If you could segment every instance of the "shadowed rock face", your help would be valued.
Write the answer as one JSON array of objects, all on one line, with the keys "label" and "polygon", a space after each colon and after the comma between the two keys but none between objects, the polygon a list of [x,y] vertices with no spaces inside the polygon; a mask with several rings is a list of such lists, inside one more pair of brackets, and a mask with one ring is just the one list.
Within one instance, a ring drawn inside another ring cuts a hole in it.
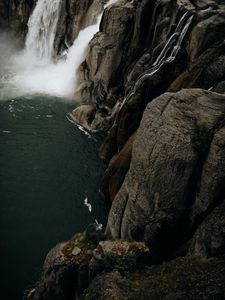
[{"label": "shadowed rock face", "polygon": [[[85,0],[81,1],[67,0],[61,2],[60,18],[59,18],[56,30],[56,34],[54,43],[54,47],[56,55],[60,53],[64,50],[71,46],[75,39],[78,35],[80,31],[87,26],[93,24],[97,15],[102,11],[104,1],[100,0]],[[16,33],[20,35],[23,41],[28,31],[27,24],[30,16],[36,4],[37,0],[21,0],[17,1],[15,0],[11,1],[7,0],[0,0],[0,29],[9,29]]]},{"label": "shadowed rock face", "polygon": [[106,273],[96,277],[84,294],[83,300],[103,300],[107,299],[134,300],[140,299],[145,300],[187,300],[198,299],[213,300],[211,299],[220,300],[225,298],[224,289],[224,285],[225,267],[224,258],[216,259],[209,259],[191,258],[187,257],[176,259],[176,260],[147,268],[142,269],[142,271],[131,274],[127,277],[122,276],[119,272]]},{"label": "shadowed rock face", "polygon": [[[224,59],[225,47],[224,43],[225,9],[225,2],[216,0],[178,1],[163,0],[153,1],[133,1],[119,0],[105,10],[101,23],[100,30],[90,42],[87,57],[80,67],[78,73],[79,86],[75,96],[96,106],[96,115],[89,127],[90,131],[106,131],[111,128],[100,150],[100,156],[108,160],[121,151],[132,135],[138,128],[146,105],[155,98],[167,91],[176,92],[184,88],[199,88],[210,89],[223,93],[224,89],[225,67]],[[126,101],[121,108],[120,104],[132,88],[138,77],[151,68],[175,30],[185,11],[194,17],[181,44],[181,48],[174,60],[163,65],[155,74],[150,77],[138,88],[137,92]],[[104,185],[106,199],[113,200],[115,191],[112,198],[107,191],[111,188]],[[116,126],[111,127],[116,118]],[[116,185],[121,186],[123,179]],[[125,164],[122,158],[120,164]],[[78,110],[81,115],[83,110]],[[131,156],[131,148],[128,156]],[[107,172],[110,172],[111,164]]]},{"label": "shadowed rock face", "polygon": [[[207,299],[224,299],[224,266],[225,234],[224,230],[225,220],[225,95],[225,46],[224,42],[225,10],[225,1],[214,0],[147,0],[137,1],[119,0],[105,10],[100,27],[100,32],[96,34],[90,43],[88,53],[78,72],[79,87],[75,96],[89,103],[72,111],[71,118],[92,132],[101,131],[107,132],[107,137],[100,150],[100,156],[110,161],[102,181],[102,192],[108,199],[113,200],[106,231],[107,236],[118,241],[101,242],[97,247],[79,235],[50,252],[45,263],[42,279],[32,291],[27,295],[28,299],[54,300],[73,299],[84,290],[89,282],[96,274],[106,270],[104,264],[104,251],[109,254],[114,251],[113,245],[121,254],[121,247],[133,246],[129,241],[139,241],[145,250],[145,242],[150,249],[149,264],[176,257],[180,255],[198,256],[202,258],[187,257],[173,260],[165,264],[142,268],[142,272],[132,271],[129,280],[117,271],[111,272],[115,265],[98,276],[86,291],[83,299]],[[54,45],[56,53],[60,53],[67,45],[71,45],[81,29],[94,22],[94,15],[100,12],[105,1],[87,0],[83,1],[67,0],[62,2],[62,6]],[[186,23],[191,14],[193,17],[176,56],[140,85],[136,93],[130,97],[121,105],[125,95],[132,89],[138,77],[151,68],[154,64],[187,11]],[[35,1],[0,1],[1,26],[10,27],[25,35],[27,22]],[[100,251],[101,259],[95,263]],[[107,251],[102,246],[110,246]]]},{"label": "shadowed rock face", "polygon": [[0,0],[0,28],[7,29],[5,28],[10,29],[16,32],[17,33],[21,34],[22,37],[26,37],[25,36],[27,32],[27,23],[30,15],[37,0],[12,0],[14,1],[6,0]]},{"label": "shadowed rock face", "polygon": [[[81,66],[78,74],[81,85],[76,94],[80,99],[97,101],[98,105],[113,107],[117,101],[127,93],[134,83],[138,76],[150,67],[157,58],[160,52],[168,40],[185,11],[188,11],[194,15],[194,20],[180,51],[178,56],[171,65],[163,67],[140,91],[146,93],[150,90],[149,100],[166,91],[169,86],[178,76],[197,63],[199,57],[208,49],[213,49],[223,42],[224,36],[222,28],[224,27],[225,5],[222,1],[171,1],[167,0],[151,1],[146,0],[142,1],[132,1],[120,0],[106,9],[102,21],[100,31],[91,42],[86,60]],[[193,87],[210,87],[218,81],[219,77],[223,77],[224,69],[218,75],[218,62],[216,67],[214,62],[213,66],[207,82],[203,82],[199,78],[201,74],[197,74],[199,79]],[[204,59],[204,67],[211,68],[205,65],[206,62],[213,63],[210,59],[218,60],[222,52],[215,54],[210,53],[209,57]],[[182,87],[187,87],[191,82],[185,83],[181,80]],[[174,83],[172,87],[178,86],[178,83]],[[139,102],[145,101],[142,96]],[[197,81],[197,78],[192,78],[192,81]]]},{"label": "shadowed rock face", "polygon": [[113,202],[108,221],[107,232],[111,237],[116,239],[141,240],[145,241],[157,255],[167,256],[179,246],[188,240],[199,225],[212,210],[224,200],[225,192],[224,188],[225,184],[224,170],[225,166],[224,147],[224,136],[225,96],[199,89],[181,90],[177,93],[167,93],[157,98],[147,106],[140,126],[134,144],[130,169],[120,190]]},{"label": "shadowed rock face", "polygon": [[97,15],[102,11],[103,7],[103,0],[85,0],[81,1],[71,0],[65,0],[67,1],[62,1],[62,5],[59,19],[56,31],[56,35],[54,44],[55,52],[59,53],[67,47],[71,46],[81,30],[86,27],[94,23]]},{"label": "shadowed rock face", "polygon": [[203,221],[200,225],[195,233],[190,245],[188,252],[189,255],[194,256],[210,257],[215,256],[223,255],[225,248],[225,200],[223,203],[214,209]]}]

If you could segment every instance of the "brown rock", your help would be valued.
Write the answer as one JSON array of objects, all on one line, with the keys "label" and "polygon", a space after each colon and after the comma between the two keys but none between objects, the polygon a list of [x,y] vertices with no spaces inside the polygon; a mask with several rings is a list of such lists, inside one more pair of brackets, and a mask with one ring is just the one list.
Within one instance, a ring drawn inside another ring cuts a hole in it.
[{"label": "brown rock", "polygon": [[225,200],[221,205],[215,208],[200,224],[197,229],[191,242],[188,252],[189,255],[194,256],[209,257],[223,255],[225,251]]},{"label": "brown rock", "polygon": [[188,257],[184,258],[181,258],[148,268],[144,268],[140,271],[129,274],[129,277],[123,276],[118,272],[113,272],[100,274],[94,279],[89,287],[85,292],[83,298],[85,300],[103,300],[108,299],[135,300],[139,299],[148,300],[191,300],[196,299],[213,300],[220,300],[225,299],[224,283],[225,273],[225,263],[224,258],[210,259],[204,259]]},{"label": "brown rock", "polygon": [[221,187],[225,185],[225,180],[223,172],[225,159],[223,157],[223,142],[217,143],[220,139],[216,137],[223,129],[223,120],[225,112],[225,96],[197,89],[195,90],[183,90],[178,93],[167,93],[152,101],[147,107],[135,140],[132,155],[131,166],[123,184],[112,205],[108,221],[107,232],[112,238],[145,241],[157,255],[167,255],[188,238],[197,219],[204,214],[209,206],[215,207],[217,201],[223,197]]},{"label": "brown rock", "polygon": [[[38,300],[72,300],[86,288],[88,284],[88,270],[89,262],[92,256],[92,251],[96,246],[88,241],[83,234],[77,234],[70,240],[60,244],[53,248],[48,254],[44,263],[43,270],[41,278],[34,288],[27,292],[27,295],[25,299]],[[77,248],[75,256],[74,254],[74,249]]]},{"label": "brown rock", "polygon": [[27,32],[27,22],[36,2],[36,0],[29,0],[31,1],[25,0],[15,0],[11,1],[7,0],[0,0],[0,28],[6,29],[7,28],[12,30],[22,36],[24,39]]},{"label": "brown rock", "polygon": [[108,167],[103,176],[103,178],[101,182],[101,187],[100,189],[105,198],[111,201],[113,201],[113,200],[118,192],[123,182],[130,165],[132,149],[134,140],[135,138],[135,134],[133,134],[119,153],[114,155],[112,159],[110,161]]},{"label": "brown rock", "polygon": [[80,106],[71,112],[69,115],[74,122],[81,125],[86,129],[89,131],[93,131],[91,129],[91,124],[94,118],[95,114],[95,110],[96,110],[94,105],[84,105]]}]

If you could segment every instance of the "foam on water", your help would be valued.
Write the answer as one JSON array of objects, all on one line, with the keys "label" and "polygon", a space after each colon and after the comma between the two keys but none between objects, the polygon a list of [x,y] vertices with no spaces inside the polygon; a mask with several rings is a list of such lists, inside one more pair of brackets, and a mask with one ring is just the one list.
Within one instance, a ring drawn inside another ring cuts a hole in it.
[{"label": "foam on water", "polygon": [[[98,16],[96,24],[90,26],[82,30],[70,48],[65,58],[58,60],[56,64],[51,60],[56,26],[58,20],[61,0],[54,0],[47,2],[44,0],[39,0],[33,13],[29,21],[29,29],[26,41],[26,48],[22,52],[18,53],[10,58],[10,65],[7,66],[8,76],[0,78],[2,87],[0,91],[0,100],[9,97],[18,97],[35,94],[43,94],[69,98],[73,96],[74,91],[76,87],[76,73],[79,66],[85,58],[89,42],[98,30],[102,14]],[[48,19],[52,19],[51,23]]]}]

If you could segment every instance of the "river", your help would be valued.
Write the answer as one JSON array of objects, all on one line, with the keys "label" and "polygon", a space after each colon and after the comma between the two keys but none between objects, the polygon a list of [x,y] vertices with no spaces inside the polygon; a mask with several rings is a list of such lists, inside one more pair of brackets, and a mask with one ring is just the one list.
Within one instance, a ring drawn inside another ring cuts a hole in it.
[{"label": "river", "polygon": [[[58,242],[68,239],[76,232],[84,231],[88,224],[98,221],[104,223],[106,214],[106,208],[97,191],[103,168],[97,154],[100,138],[97,136],[91,137],[87,135],[67,120],[66,115],[76,104],[57,97],[38,95],[19,97],[9,97],[0,101],[0,199],[1,203],[0,216],[0,232],[1,240],[0,247],[1,269],[1,299],[8,300],[21,300],[24,289],[35,281],[40,273],[41,266],[48,251]],[[92,212],[83,204],[86,197],[92,205]]]}]

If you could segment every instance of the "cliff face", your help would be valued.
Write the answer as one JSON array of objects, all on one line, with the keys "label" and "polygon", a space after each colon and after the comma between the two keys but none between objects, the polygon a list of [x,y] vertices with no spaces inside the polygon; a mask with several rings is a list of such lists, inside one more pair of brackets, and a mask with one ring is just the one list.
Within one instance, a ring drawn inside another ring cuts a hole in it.
[{"label": "cliff face", "polygon": [[27,32],[27,24],[29,17],[36,2],[36,0],[12,0],[14,1],[6,0],[0,0],[0,28],[9,29],[10,29],[17,33],[21,34],[24,38]]},{"label": "cliff face", "polygon": [[[100,150],[100,156],[107,159],[111,159],[116,154],[117,159],[113,158],[103,179],[102,190],[106,197],[112,201],[122,183],[125,175],[118,176],[122,178],[114,183],[111,179],[112,175],[126,173],[129,168],[129,162],[123,160],[124,155],[121,155],[120,163],[115,164],[118,159],[118,154],[125,145],[138,128],[146,105],[153,99],[167,91],[176,92],[183,88],[203,88],[223,92],[224,88],[223,81],[225,77],[224,60],[224,35],[223,30],[225,19],[225,4],[220,1],[132,1],[119,0],[105,10],[101,24],[100,31],[90,43],[86,59],[80,67],[78,74],[80,84],[75,97],[92,103],[92,115],[91,122],[85,122],[90,112],[85,116],[86,106],[80,108],[72,113],[73,119],[78,122],[82,119],[81,123],[90,131],[108,131],[107,137]],[[124,101],[125,96],[130,94],[140,76],[147,74],[153,73],[137,87],[133,94]],[[177,33],[178,27],[185,29],[188,24],[188,19],[191,15],[193,18],[185,34],[179,33],[178,41],[172,40]],[[157,63],[159,67],[156,72],[152,72]],[[132,145],[129,141],[129,149],[131,157]]]},{"label": "cliff face", "polygon": [[[223,254],[224,248],[224,232],[218,223],[207,218],[213,211],[214,215],[213,219],[224,220],[224,210],[222,205],[220,210],[221,216],[213,210],[225,200],[225,178],[224,174],[225,164],[224,150],[225,130],[224,124],[225,110],[225,97],[215,93],[197,89],[190,89],[174,93],[167,93],[153,100],[147,107],[135,140],[132,155],[131,165],[122,187],[113,202],[108,221],[108,232],[113,239],[143,240],[148,244],[155,255],[167,257],[190,239],[198,228],[191,248],[192,253],[210,254],[216,252]],[[214,223],[215,230],[211,233],[211,240],[219,240],[209,244],[207,233],[210,227],[208,223]],[[207,245],[205,250],[197,251],[198,243]]]},{"label": "cliff face", "polygon": [[57,26],[55,40],[54,44],[55,52],[59,54],[64,49],[71,46],[81,30],[89,25],[93,24],[95,21],[95,17],[102,11],[103,7],[102,0],[89,0],[81,1],[67,0],[61,2],[61,8],[59,20]]},{"label": "cliff face", "polygon": [[[204,274],[198,274],[197,269],[207,268],[210,284],[217,281],[214,277],[213,266],[217,259],[221,259],[220,267],[224,268],[225,234],[224,230],[225,214],[224,206],[225,196],[224,118],[225,114],[225,48],[224,43],[225,7],[224,1],[157,1],[119,1],[105,10],[99,32],[90,43],[87,57],[79,70],[80,87],[76,92],[77,96],[89,102],[88,113],[85,113],[86,106],[80,107],[71,114],[76,122],[82,114],[81,125],[87,116],[92,115],[91,122],[86,122],[85,127],[91,131],[105,130],[107,134],[105,141],[100,149],[100,156],[110,160],[102,182],[102,191],[107,199],[113,200],[106,231],[107,238],[116,240],[143,241],[150,247],[151,258],[148,263],[156,262],[181,256],[185,257],[156,268],[145,269],[143,273],[134,274],[129,284],[120,272],[101,275],[92,281],[92,285],[85,291],[85,299],[104,299],[108,297],[123,299],[206,299],[225,299],[224,284],[217,282],[216,287],[211,286],[210,291],[206,292]],[[180,26],[189,26],[180,44],[175,44],[175,48],[167,48]],[[144,75],[146,79],[135,89],[137,81]],[[155,73],[154,68],[161,58],[162,64]],[[195,279],[202,288],[194,291]],[[186,273],[191,286],[184,285]],[[179,282],[179,271],[185,277]],[[194,16],[189,25],[187,21],[190,16]],[[183,17],[185,25],[179,23]],[[177,46],[180,50],[174,55]],[[135,93],[130,93],[134,87]],[[225,274],[222,268],[220,274]],[[129,290],[123,287],[129,285]]]},{"label": "cliff face", "polygon": [[[73,119],[92,132],[105,131],[106,138],[100,149],[100,156],[108,160],[108,167],[103,177],[101,191],[112,203],[105,235],[96,231],[79,235],[58,246],[47,256],[41,280],[27,295],[27,299],[60,299],[73,299],[77,296],[86,299],[225,299],[224,278],[225,262],[224,258],[225,242],[225,174],[225,46],[224,42],[225,2],[217,0],[146,0],[138,1],[118,0],[104,10],[99,32],[94,37],[90,43],[86,59],[81,65],[78,72],[79,87],[74,95],[85,103],[70,114]],[[71,45],[81,29],[94,21],[93,15],[100,13],[105,1],[68,1],[62,1],[60,17],[57,27],[54,47],[56,54]],[[6,2],[0,1],[0,13],[4,25],[25,32],[27,19],[34,5],[27,1]]]}]

